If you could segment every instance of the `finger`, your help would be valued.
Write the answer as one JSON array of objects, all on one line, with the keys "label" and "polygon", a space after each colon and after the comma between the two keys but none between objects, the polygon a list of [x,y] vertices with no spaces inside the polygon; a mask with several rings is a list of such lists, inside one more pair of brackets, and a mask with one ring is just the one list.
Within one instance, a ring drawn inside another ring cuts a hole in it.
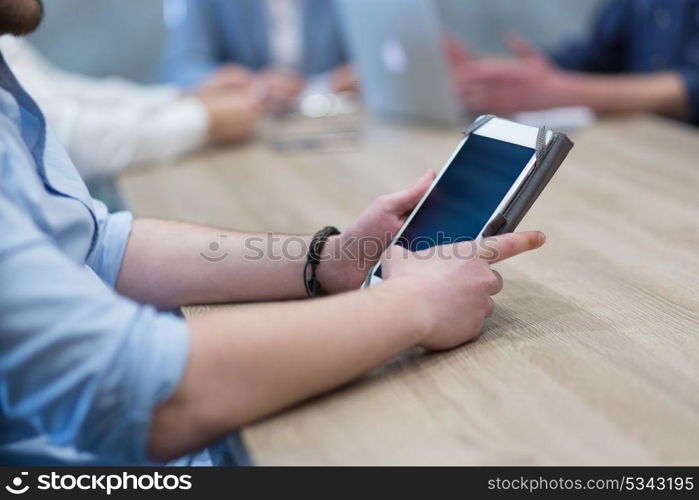
[{"label": "finger", "polygon": [[260,99],[256,98],[251,98],[248,103],[248,111],[249,115],[252,119],[256,120],[263,114],[264,110],[264,101]]},{"label": "finger", "polygon": [[452,65],[457,66],[465,64],[476,59],[474,53],[460,40],[455,36],[449,33],[444,38],[442,43],[444,52],[445,52],[447,59]]},{"label": "finger", "polygon": [[504,284],[503,279],[501,275],[498,271],[492,270],[493,275],[494,274],[497,281],[494,285],[490,292],[491,295],[495,295],[502,291]]},{"label": "finger", "polygon": [[428,169],[413,186],[393,194],[386,197],[386,201],[390,204],[390,209],[398,215],[406,213],[414,208],[430,187],[436,177],[434,170]]},{"label": "finger", "polygon": [[263,107],[265,100],[265,95],[259,92],[255,92],[250,90],[246,92],[246,97],[252,105],[256,107],[261,109]]},{"label": "finger", "polygon": [[495,308],[495,304],[494,300],[490,297],[488,297],[485,312],[485,317],[490,317],[493,313]]},{"label": "finger", "polygon": [[491,59],[486,59],[475,62],[469,67],[468,71],[461,72],[458,76],[458,82],[465,84],[490,84],[494,81],[510,78],[514,75],[520,73],[525,65],[520,61],[509,59],[493,58]]},{"label": "finger", "polygon": [[214,77],[214,78],[218,84],[224,87],[245,87],[251,85],[253,80],[252,74],[240,66],[236,65],[226,65],[218,70]]},{"label": "finger", "polygon": [[505,37],[505,43],[513,54],[520,59],[529,60],[545,60],[546,56],[539,50],[536,47],[520,36],[516,34],[511,34]]},{"label": "finger", "polygon": [[493,237],[485,238],[479,242],[480,249],[479,253],[480,257],[491,264],[502,261],[527,251],[541,247],[546,240],[545,235],[539,231],[528,231],[530,232],[512,233],[500,235]]},{"label": "finger", "polygon": [[270,86],[266,80],[261,78],[253,79],[253,82],[250,88],[250,92],[254,97],[262,102],[270,100],[272,96],[272,90]]},{"label": "finger", "polygon": [[466,73],[454,79],[455,87],[461,92],[470,92],[476,90],[482,91],[489,90],[494,86],[500,85],[511,80],[517,76],[517,68],[501,66],[480,67],[477,71]]},{"label": "finger", "polygon": [[433,169],[428,169],[421,177],[409,190],[409,197],[411,202],[413,202],[413,206],[422,198],[429,188],[434,181],[437,175]]}]

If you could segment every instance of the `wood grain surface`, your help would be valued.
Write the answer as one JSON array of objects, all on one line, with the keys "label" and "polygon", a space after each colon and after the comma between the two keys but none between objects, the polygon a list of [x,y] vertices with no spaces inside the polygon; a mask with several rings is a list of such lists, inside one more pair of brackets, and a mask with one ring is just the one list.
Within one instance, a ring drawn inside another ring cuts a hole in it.
[{"label": "wood grain surface", "polygon": [[[520,229],[542,229],[549,243],[539,251],[496,266],[505,278],[505,290],[496,298],[497,308],[478,340],[443,354],[411,352],[350,385],[244,429],[243,436],[255,462],[265,464],[699,464],[699,136],[695,129],[655,118],[635,117],[602,121],[575,136],[576,148],[522,224]],[[326,224],[347,225],[375,196],[410,185],[426,168],[440,168],[460,139],[460,132],[368,122],[359,150],[339,154],[297,153],[280,155],[261,142],[237,148],[208,151],[173,164],[133,170],[121,176],[120,185],[136,214],[185,220],[240,229],[311,233]],[[195,314],[203,308],[190,308],[186,314]]]}]

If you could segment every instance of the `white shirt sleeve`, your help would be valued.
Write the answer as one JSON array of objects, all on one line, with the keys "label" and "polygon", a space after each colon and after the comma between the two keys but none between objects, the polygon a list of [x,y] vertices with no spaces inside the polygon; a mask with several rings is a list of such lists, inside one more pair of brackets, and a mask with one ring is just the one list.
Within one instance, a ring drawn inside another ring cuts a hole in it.
[{"label": "white shirt sleeve", "polygon": [[55,132],[66,148],[84,179],[88,180],[113,175],[129,165],[157,161],[166,161],[201,147],[207,142],[209,121],[207,112],[196,98],[183,96],[174,86],[145,86],[114,78],[98,79],[71,74],[52,66],[25,42],[9,36],[2,36],[0,40],[0,48],[8,63],[22,84],[38,103]]}]

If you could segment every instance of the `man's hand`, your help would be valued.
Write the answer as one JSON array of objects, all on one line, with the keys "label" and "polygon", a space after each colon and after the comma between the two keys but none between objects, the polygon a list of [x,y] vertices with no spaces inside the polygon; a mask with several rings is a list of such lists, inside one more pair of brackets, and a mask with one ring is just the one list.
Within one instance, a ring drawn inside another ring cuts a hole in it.
[{"label": "man's hand", "polygon": [[430,169],[411,187],[395,193],[378,197],[370,205],[355,221],[351,226],[340,235],[329,239],[324,248],[323,259],[318,269],[318,280],[328,292],[334,293],[352,290],[360,287],[369,269],[377,263],[383,252],[390,243],[409,215],[435,179],[436,173]]},{"label": "man's hand", "polygon": [[225,90],[214,91],[209,90],[195,95],[203,104],[209,115],[209,139],[215,143],[233,143],[249,139],[254,134],[255,128],[262,111],[262,106],[260,101],[254,93],[248,90],[237,91]]},{"label": "man's hand", "polygon": [[271,69],[256,74],[254,77],[253,90],[257,94],[262,98],[264,103],[267,108],[273,111],[280,110],[290,105],[291,102],[300,95],[305,86],[305,81],[303,77],[294,72]]},{"label": "man's hand", "polygon": [[[149,455],[155,460],[168,460],[203,447],[233,430],[302,400],[347,382],[415,345],[433,349],[448,349],[474,338],[493,306],[490,297],[502,287],[501,279],[487,265],[543,244],[543,234],[535,232],[507,235],[485,240],[479,251],[473,242],[444,248],[448,253],[430,258],[417,254],[404,254],[398,249],[386,258],[386,282],[367,290],[344,294],[320,300],[248,305],[206,313],[190,319],[191,344],[186,370],[175,392],[154,410],[149,443]],[[477,249],[478,256],[466,261],[463,257]],[[390,207],[398,202],[383,202]]]},{"label": "man's hand", "polygon": [[453,39],[449,39],[444,47],[451,65],[453,81],[465,107],[470,111],[478,113],[486,112],[500,114],[507,114],[520,111],[542,109],[565,105],[571,97],[566,90],[565,72],[558,69],[546,56],[520,37],[512,36],[505,40],[515,57],[511,59],[501,58],[477,58],[466,48]]},{"label": "man's hand", "polygon": [[382,265],[384,278],[387,284],[397,285],[404,295],[398,295],[398,300],[407,299],[406,307],[413,311],[422,311],[426,322],[425,336],[419,345],[432,350],[449,349],[472,339],[478,335],[486,318],[492,314],[495,305],[491,296],[501,292],[503,281],[499,273],[490,269],[489,265],[539,247],[545,242],[545,234],[538,232],[524,232],[498,236],[474,242],[463,242],[412,253],[400,246],[394,246],[387,252]]},{"label": "man's hand", "polygon": [[253,74],[243,66],[235,64],[225,64],[210,76],[207,79],[199,89],[199,93],[218,93],[224,91],[238,91],[247,89],[253,84],[254,78]]},{"label": "man's hand", "polygon": [[687,120],[691,115],[690,95],[684,78],[678,71],[667,71],[644,74],[602,75],[560,70],[546,56],[519,37],[511,36],[506,41],[516,58],[511,59],[495,58],[478,58],[453,37],[445,41],[445,52],[450,63],[453,81],[465,107],[471,112],[480,113],[510,114],[515,112],[565,106],[586,106],[599,113],[627,113],[650,112]]},{"label": "man's hand", "polygon": [[332,92],[336,93],[350,91],[358,91],[359,89],[358,77],[355,73],[351,64],[344,64],[331,72],[329,78],[330,88]]}]

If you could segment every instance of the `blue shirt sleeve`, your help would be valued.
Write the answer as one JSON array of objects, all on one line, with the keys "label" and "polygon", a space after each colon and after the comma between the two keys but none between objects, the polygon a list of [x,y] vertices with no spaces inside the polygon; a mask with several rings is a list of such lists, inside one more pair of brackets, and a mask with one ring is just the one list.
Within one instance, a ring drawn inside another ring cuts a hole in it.
[{"label": "blue shirt sleeve", "polygon": [[[189,346],[189,330],[184,321],[121,297],[105,285],[88,266],[77,264],[64,255],[24,212],[15,206],[0,183],[0,366],[0,408],[7,419],[27,423],[58,446],[72,446],[79,450],[91,453],[105,462],[138,464],[147,462],[146,450],[152,413],[157,405],[168,397],[178,385],[187,361]],[[113,280],[116,267],[112,263],[120,259],[121,250],[115,249],[113,257],[105,246],[91,257],[98,272]],[[103,242],[114,239],[123,245],[127,225],[125,216],[103,218]]]},{"label": "blue shirt sleeve", "polygon": [[632,7],[628,0],[611,0],[604,6],[596,17],[591,30],[587,37],[564,46],[561,50],[554,52],[551,56],[558,66],[564,69],[572,71],[604,73],[616,73],[624,71],[626,46],[629,42]]},{"label": "blue shirt sleeve", "polygon": [[215,13],[214,5],[208,0],[164,0],[171,4],[165,7],[172,12],[166,40],[163,63],[163,79],[186,88],[190,88],[199,85],[220,66],[216,26],[211,18]]},{"label": "blue shirt sleeve", "polygon": [[97,239],[87,259],[87,264],[103,281],[111,286],[115,287],[130,233],[133,220],[131,213],[127,212],[119,212],[110,214],[105,204],[98,200],[92,198],[93,212],[97,221]]},{"label": "blue shirt sleeve", "polygon": [[690,112],[689,121],[695,125],[699,125],[699,68],[692,66],[688,66],[679,69],[678,71],[686,86],[689,103],[689,110]]}]

